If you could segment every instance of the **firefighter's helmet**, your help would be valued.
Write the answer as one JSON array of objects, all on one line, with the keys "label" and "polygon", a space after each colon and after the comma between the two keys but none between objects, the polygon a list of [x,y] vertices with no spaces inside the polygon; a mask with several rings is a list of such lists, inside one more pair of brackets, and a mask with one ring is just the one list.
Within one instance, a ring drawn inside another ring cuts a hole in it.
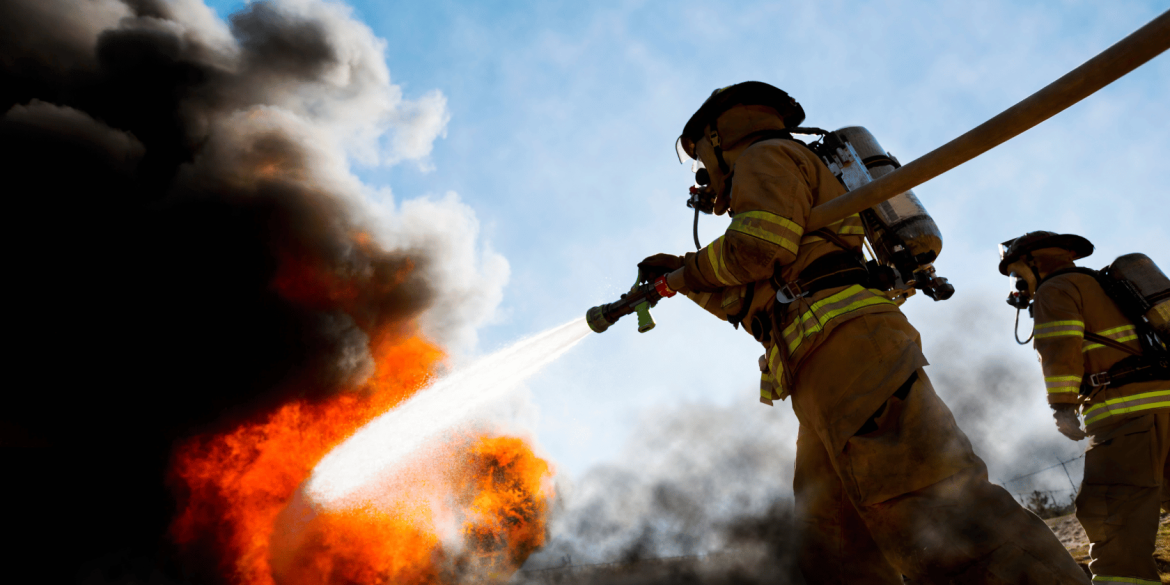
[{"label": "firefighter's helmet", "polygon": [[1094,247],[1088,239],[1072,234],[1059,234],[1047,231],[1035,231],[1001,244],[1001,261],[999,265],[999,271],[1005,276],[1009,274],[1008,266],[1033,251],[1045,248],[1061,248],[1075,253],[1074,260],[1086,257],[1092,254]]},{"label": "firefighter's helmet", "polygon": [[802,106],[785,92],[769,84],[756,81],[747,81],[715,90],[696,112],[689,119],[676,143],[676,148],[681,160],[684,156],[695,159],[695,143],[702,137],[704,129],[726,111],[737,105],[762,105],[775,109],[783,120],[785,126],[791,128],[799,126],[806,116]]}]

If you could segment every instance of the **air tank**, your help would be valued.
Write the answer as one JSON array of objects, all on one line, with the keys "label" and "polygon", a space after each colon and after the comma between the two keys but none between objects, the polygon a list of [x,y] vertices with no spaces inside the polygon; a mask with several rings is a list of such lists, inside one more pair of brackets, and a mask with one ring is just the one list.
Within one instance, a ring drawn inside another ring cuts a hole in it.
[{"label": "air tank", "polygon": [[[894,247],[903,243],[910,253],[921,264],[929,264],[942,252],[942,232],[913,192],[909,190],[871,208],[874,217],[881,223],[884,230],[877,230],[872,239],[875,247],[889,248],[891,252],[897,252]],[[864,127],[854,126],[840,129],[835,131],[843,140],[851,144],[870,174],[875,180],[895,170],[901,165],[884,150],[873,135]],[[890,236],[894,236],[897,241],[885,242]]]},{"label": "air tank", "polygon": [[[881,290],[902,289],[911,285],[937,301],[951,298],[955,288],[944,278],[936,275],[933,263],[942,251],[942,232],[913,192],[909,190],[860,213],[866,236],[872,245],[877,266],[871,268],[871,279]],[[886,152],[867,129],[855,126],[842,128],[828,133],[812,147],[848,190],[854,190],[895,170],[901,165]]]},{"label": "air tank", "polygon": [[1145,302],[1141,309],[1154,330],[1164,339],[1170,339],[1170,280],[1148,256],[1138,253],[1119,256],[1109,267],[1107,271],[1108,276],[1129,284]]}]

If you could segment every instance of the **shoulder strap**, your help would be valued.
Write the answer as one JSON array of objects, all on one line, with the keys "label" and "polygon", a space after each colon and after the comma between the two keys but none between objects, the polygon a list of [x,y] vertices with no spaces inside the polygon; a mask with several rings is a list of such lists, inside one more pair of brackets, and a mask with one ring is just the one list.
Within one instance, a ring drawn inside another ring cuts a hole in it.
[{"label": "shoulder strap", "polygon": [[[1101,272],[1093,269],[1082,267],[1078,267],[1074,266],[1056,271],[1041,279],[1037,284],[1037,290],[1042,284],[1055,277],[1066,274],[1075,273],[1083,274],[1094,278],[1100,285]],[[1102,286],[1109,295],[1108,287]]]},{"label": "shoulder strap", "polygon": [[855,247],[851,246],[841,238],[838,234],[834,233],[826,227],[812,232],[807,235],[817,235],[831,242],[839,247],[844,251],[856,254]]},{"label": "shoulder strap", "polygon": [[776,139],[782,139],[792,141],[804,147],[814,154],[816,154],[808,144],[796,138],[786,129],[779,130],[776,129],[762,130],[750,133],[741,140],[750,141],[748,145],[750,146],[762,141]]},{"label": "shoulder strap", "polygon": [[1086,331],[1084,334],[1085,339],[1128,353],[1135,356],[1140,356],[1144,354],[1132,348],[1114,340],[1097,334]]},{"label": "shoulder strap", "polygon": [[[1135,312],[1131,307],[1133,303],[1128,299],[1126,291],[1120,289],[1122,283],[1108,276],[1108,267],[1099,271],[1082,267],[1070,267],[1053,272],[1038,282],[1037,289],[1045,282],[1059,275],[1074,273],[1084,274],[1093,278],[1105,293],[1118,307],[1125,318],[1133,325],[1139,334],[1139,342],[1145,354],[1162,353],[1162,349],[1147,341],[1152,330],[1139,312]],[[1136,355],[1140,355],[1130,348],[1110,340],[1106,343],[1105,338],[1086,332],[1084,338]]]}]

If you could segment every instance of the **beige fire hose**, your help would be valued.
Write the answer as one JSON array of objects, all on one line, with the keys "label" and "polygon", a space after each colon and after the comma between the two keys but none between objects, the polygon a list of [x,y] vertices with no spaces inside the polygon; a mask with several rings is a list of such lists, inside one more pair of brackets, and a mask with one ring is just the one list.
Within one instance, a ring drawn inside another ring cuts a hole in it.
[{"label": "beige fire hose", "polygon": [[[1170,48],[1170,11],[1167,11],[1136,31],[1062,77],[977,127],[925,155],[866,185],[812,209],[804,231],[810,232],[826,226],[838,220],[876,205],[944,173],[1028,130],[1099,90]],[[684,287],[683,269],[668,274],[667,284],[675,291]]]}]

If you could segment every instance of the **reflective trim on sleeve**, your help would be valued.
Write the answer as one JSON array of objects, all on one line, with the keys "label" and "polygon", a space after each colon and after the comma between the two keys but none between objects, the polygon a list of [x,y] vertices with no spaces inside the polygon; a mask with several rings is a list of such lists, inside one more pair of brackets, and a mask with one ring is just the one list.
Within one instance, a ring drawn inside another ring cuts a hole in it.
[{"label": "reflective trim on sleeve", "polygon": [[1035,339],[1047,338],[1061,336],[1074,336],[1083,337],[1084,327],[1084,322],[1077,320],[1065,320],[1061,321],[1053,321],[1035,325]]},{"label": "reflective trim on sleeve", "polygon": [[1130,577],[1124,577],[1100,575],[1094,575],[1091,582],[1096,585],[1161,585],[1162,582]]},{"label": "reflective trim on sleeve", "polygon": [[1067,375],[1063,376],[1053,376],[1045,377],[1045,384],[1049,393],[1079,392],[1082,377],[1073,375]]},{"label": "reflective trim on sleeve", "polygon": [[784,329],[782,335],[791,356],[805,339],[823,330],[824,326],[831,320],[842,315],[870,306],[881,304],[897,304],[860,285],[852,285],[842,291],[813,303],[811,307]]},{"label": "reflective trim on sleeve", "polygon": [[763,211],[750,211],[736,214],[727,230],[742,233],[769,242],[793,253],[797,252],[799,239],[803,233],[803,228],[791,220],[778,215]]},{"label": "reflective trim on sleeve", "polygon": [[724,240],[724,236],[720,236],[707,246],[707,258],[710,264],[715,277],[722,284],[726,286],[732,286],[738,283],[728,279],[729,275],[723,261],[723,255],[722,251]]},{"label": "reflective trim on sleeve", "polygon": [[1115,416],[1137,412],[1162,408],[1170,408],[1170,389],[1140,393],[1136,395],[1117,398],[1094,405],[1084,412],[1085,422],[1087,428]]}]

